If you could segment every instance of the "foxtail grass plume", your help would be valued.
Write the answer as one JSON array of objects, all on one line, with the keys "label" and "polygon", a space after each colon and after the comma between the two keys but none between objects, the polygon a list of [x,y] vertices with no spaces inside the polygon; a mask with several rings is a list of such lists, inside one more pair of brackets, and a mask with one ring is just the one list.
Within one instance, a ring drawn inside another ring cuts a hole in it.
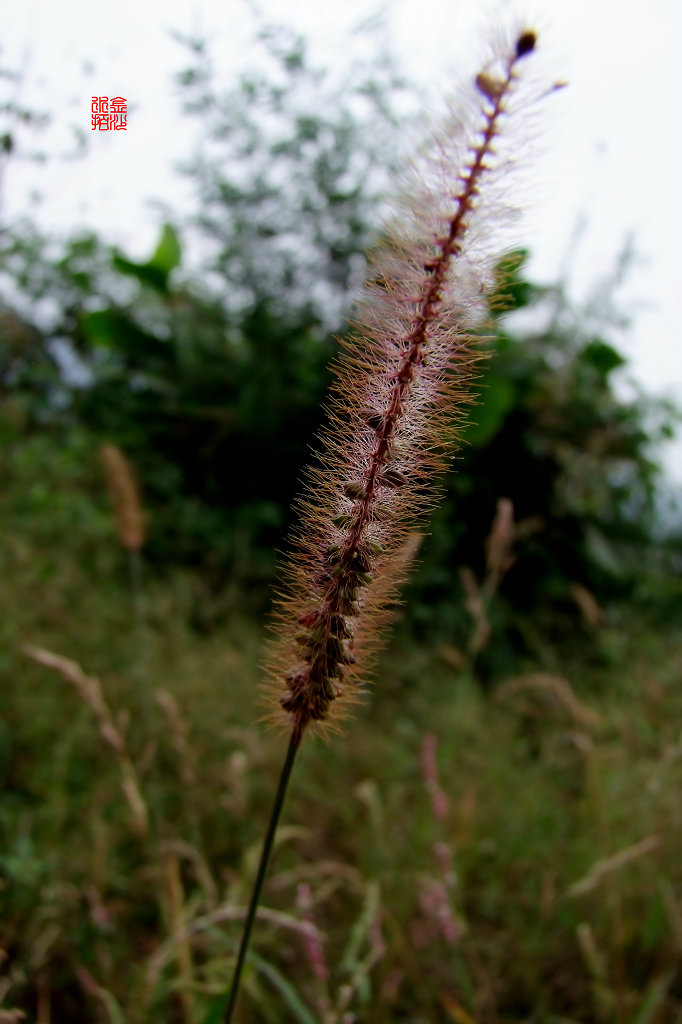
[{"label": "foxtail grass plume", "polygon": [[527,71],[536,46],[535,32],[526,29],[496,46],[488,63],[457,95],[445,124],[433,134],[429,148],[404,179],[398,218],[386,226],[383,240],[371,257],[371,272],[355,310],[352,335],[336,365],[318,463],[309,470],[308,486],[297,505],[298,520],[277,611],[277,625],[269,663],[270,689],[279,705],[275,718],[287,720],[299,737],[310,723],[335,724],[359,694],[366,678],[368,657],[376,646],[393,597],[406,569],[408,540],[438,498],[438,486],[471,398],[468,388],[477,367],[477,342],[499,254],[499,231],[513,210],[514,193],[510,176],[524,142],[523,112],[534,92]]},{"label": "foxtail grass plume", "polygon": [[471,397],[468,389],[478,358],[476,347],[499,255],[499,230],[512,210],[508,196],[515,197],[508,174],[524,139],[516,125],[528,97],[527,68],[536,45],[536,34],[528,29],[497,45],[486,65],[462,87],[443,127],[432,136],[430,148],[404,179],[399,216],[386,227],[383,240],[371,257],[371,273],[357,304],[352,333],[336,366],[318,463],[309,470],[307,489],[297,503],[298,522],[283,580],[269,662],[269,689],[276,709],[271,716],[290,727],[289,740],[246,916],[230,989],[225,998],[223,1024],[231,1024],[252,929],[291,772],[305,729],[314,724],[333,728],[360,693],[392,601],[412,558],[418,526],[437,499],[439,483]]}]

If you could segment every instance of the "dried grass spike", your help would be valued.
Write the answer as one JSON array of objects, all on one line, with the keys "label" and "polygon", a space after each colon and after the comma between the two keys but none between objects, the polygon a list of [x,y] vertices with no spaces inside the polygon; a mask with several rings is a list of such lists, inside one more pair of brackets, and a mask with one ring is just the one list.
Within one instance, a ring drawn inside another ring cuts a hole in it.
[{"label": "dried grass spike", "polygon": [[144,515],[137,485],[130,463],[120,448],[110,442],[101,445],[99,454],[104,470],[108,488],[114,509],[118,534],[122,546],[129,551],[139,551],[145,542]]}]

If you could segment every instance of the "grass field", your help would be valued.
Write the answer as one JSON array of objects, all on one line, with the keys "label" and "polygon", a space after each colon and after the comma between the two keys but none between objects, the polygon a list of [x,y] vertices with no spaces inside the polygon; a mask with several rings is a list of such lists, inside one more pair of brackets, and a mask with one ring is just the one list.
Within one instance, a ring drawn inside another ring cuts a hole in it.
[{"label": "grass field", "polygon": [[[530,665],[486,694],[447,646],[418,647],[398,620],[367,700],[341,735],[326,742],[308,737],[296,766],[252,947],[238,1017],[243,1024],[387,1022],[675,1024],[682,1021],[682,642],[672,630],[622,610],[593,631],[565,663]],[[228,979],[285,741],[260,723],[259,682],[264,625],[239,612],[239,601],[220,608],[215,629],[196,629],[209,600],[196,576],[178,570],[163,578],[146,569],[137,612],[105,499],[95,479],[77,469],[78,453],[63,456],[39,484],[30,470],[38,455],[25,449],[6,458],[2,554],[0,797],[0,1022],[203,1024]],[[77,663],[51,662],[28,645]]]}]

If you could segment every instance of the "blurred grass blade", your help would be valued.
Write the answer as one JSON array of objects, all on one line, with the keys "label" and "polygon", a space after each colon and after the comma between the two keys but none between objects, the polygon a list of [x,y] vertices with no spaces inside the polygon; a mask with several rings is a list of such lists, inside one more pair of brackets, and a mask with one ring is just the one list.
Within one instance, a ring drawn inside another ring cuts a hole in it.
[{"label": "blurred grass blade", "polygon": [[648,991],[642,1004],[633,1020],[632,1024],[652,1024],[656,1016],[657,1012],[663,1004],[669,988],[675,977],[677,972],[675,970],[671,970],[655,981]]},{"label": "blurred grass blade", "polygon": [[[286,978],[271,964],[254,953],[249,953],[248,962],[270,981],[282,998],[283,1002],[292,1014],[291,1020],[303,1024],[319,1024],[315,1017],[302,1001],[294,988]],[[222,995],[213,1005],[201,1024],[222,1024],[228,1003],[227,995]]]}]

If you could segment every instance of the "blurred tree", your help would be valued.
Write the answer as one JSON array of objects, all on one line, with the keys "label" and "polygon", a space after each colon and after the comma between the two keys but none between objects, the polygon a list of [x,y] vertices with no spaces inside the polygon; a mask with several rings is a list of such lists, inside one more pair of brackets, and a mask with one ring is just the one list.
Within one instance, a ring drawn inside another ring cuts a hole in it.
[{"label": "blurred tree", "polygon": [[311,66],[304,40],[285,29],[264,28],[258,33],[261,46],[260,70],[242,75],[236,86],[220,92],[205,42],[185,39],[192,61],[178,76],[185,111],[200,120],[200,141],[197,154],[183,169],[195,186],[198,206],[189,226],[208,254],[206,267],[211,283],[223,289],[224,307],[236,313],[267,302],[277,314],[312,316],[329,330],[338,330],[349,307],[349,288],[362,279],[365,253],[379,224],[378,212],[406,123],[405,109],[414,99],[389,57],[376,52],[371,63],[353,61],[341,78]]}]

